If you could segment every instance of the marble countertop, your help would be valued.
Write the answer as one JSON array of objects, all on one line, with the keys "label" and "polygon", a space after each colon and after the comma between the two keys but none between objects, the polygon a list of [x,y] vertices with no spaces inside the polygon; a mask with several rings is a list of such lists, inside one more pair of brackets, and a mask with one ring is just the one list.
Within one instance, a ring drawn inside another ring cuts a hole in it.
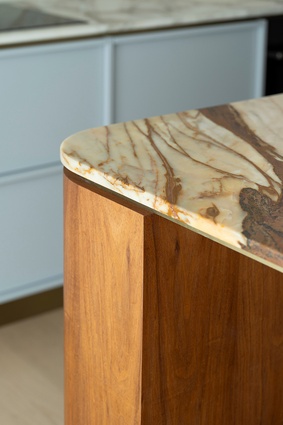
[{"label": "marble countertop", "polygon": [[139,120],[83,131],[66,139],[61,146],[61,161],[65,167],[76,174],[152,209],[159,214],[283,272],[283,94],[220,106]]},{"label": "marble countertop", "polygon": [[111,2],[105,2],[109,5],[104,9],[95,5],[103,2],[72,1],[64,0],[59,1],[51,0],[28,0],[19,3],[40,8],[42,10],[62,16],[86,20],[86,24],[61,26],[49,28],[4,32],[0,32],[0,46],[31,43],[35,42],[92,36],[98,36],[129,32],[186,26],[227,21],[270,16],[283,14],[283,0],[177,0],[173,1],[147,0],[140,2],[133,0],[119,0],[116,8],[110,6]]}]

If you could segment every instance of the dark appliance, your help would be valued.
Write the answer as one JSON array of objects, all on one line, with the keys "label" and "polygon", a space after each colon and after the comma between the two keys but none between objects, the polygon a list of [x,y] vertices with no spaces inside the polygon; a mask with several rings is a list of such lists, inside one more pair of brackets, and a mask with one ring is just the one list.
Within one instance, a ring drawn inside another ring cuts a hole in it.
[{"label": "dark appliance", "polygon": [[278,16],[280,17],[269,18],[268,41],[267,57],[266,80],[266,95],[270,95],[279,93],[283,93],[283,16]]}]

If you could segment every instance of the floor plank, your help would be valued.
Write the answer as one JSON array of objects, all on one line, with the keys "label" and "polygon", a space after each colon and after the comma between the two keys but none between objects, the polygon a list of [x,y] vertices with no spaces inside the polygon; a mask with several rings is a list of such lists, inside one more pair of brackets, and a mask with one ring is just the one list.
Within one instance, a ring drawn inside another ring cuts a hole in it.
[{"label": "floor plank", "polygon": [[6,425],[28,425],[32,424],[49,425],[63,425],[63,309],[58,309],[34,317],[1,327],[0,334],[0,422]]}]

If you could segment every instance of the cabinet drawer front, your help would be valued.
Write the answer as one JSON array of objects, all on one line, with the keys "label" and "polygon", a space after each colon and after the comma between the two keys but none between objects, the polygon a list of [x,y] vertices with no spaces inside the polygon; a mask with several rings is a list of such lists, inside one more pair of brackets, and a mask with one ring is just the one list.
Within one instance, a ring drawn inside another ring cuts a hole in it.
[{"label": "cabinet drawer front", "polygon": [[129,37],[120,37],[116,39],[114,62],[115,62],[115,80],[114,109],[116,122],[204,107],[262,96],[263,92],[265,49],[266,23],[264,20],[244,23],[207,26],[182,30],[175,30]]},{"label": "cabinet drawer front", "polygon": [[102,99],[103,83],[103,43],[96,41],[81,41],[55,44],[7,49],[0,51],[0,121],[1,125],[0,174],[10,171],[58,161],[58,152],[61,141],[70,135],[78,131],[95,126],[102,125],[103,115]]},{"label": "cabinet drawer front", "polygon": [[0,303],[39,291],[54,287],[63,282],[63,261],[62,244],[63,238],[62,234],[63,224],[62,199],[62,167],[58,165],[39,172],[27,173],[12,177],[10,181],[6,179],[0,179],[0,197],[1,201],[0,214],[0,232],[1,236],[0,253]]}]

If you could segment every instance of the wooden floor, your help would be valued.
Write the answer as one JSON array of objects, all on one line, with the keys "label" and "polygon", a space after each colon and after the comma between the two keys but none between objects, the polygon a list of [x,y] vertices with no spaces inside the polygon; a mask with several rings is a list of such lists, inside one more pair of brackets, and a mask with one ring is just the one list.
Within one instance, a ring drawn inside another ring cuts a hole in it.
[{"label": "wooden floor", "polygon": [[7,425],[28,425],[32,424],[49,425],[63,425],[63,309],[59,309],[24,320],[0,327],[0,423]]}]

